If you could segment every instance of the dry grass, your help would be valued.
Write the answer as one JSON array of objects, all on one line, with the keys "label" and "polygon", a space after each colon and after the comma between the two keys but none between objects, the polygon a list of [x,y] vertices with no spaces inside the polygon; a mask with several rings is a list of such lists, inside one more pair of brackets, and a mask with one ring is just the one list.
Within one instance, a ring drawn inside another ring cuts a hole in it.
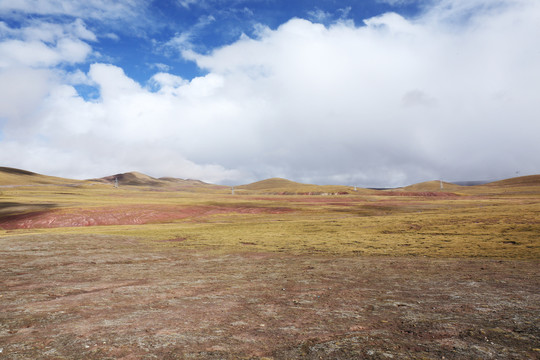
[{"label": "dry grass", "polygon": [[47,234],[40,236],[27,235],[0,238],[0,346],[2,359],[288,359],[496,359],[531,359],[538,355],[539,327],[538,262],[476,259],[439,259],[419,257],[346,257],[249,252],[212,253],[164,247],[125,236]]},{"label": "dry grass", "polygon": [[[8,359],[186,359],[289,359],[294,358],[317,359],[385,358],[408,359],[474,358],[527,359],[539,357],[539,331],[540,184],[530,180],[497,184],[439,190],[433,182],[411,188],[386,191],[363,190],[345,195],[274,195],[280,192],[295,194],[312,192],[314,185],[273,183],[273,187],[240,190],[233,196],[228,188],[213,187],[125,186],[116,189],[110,184],[68,183],[0,188],[0,217],[0,233],[0,357]],[[83,215],[89,220],[119,219],[112,225],[60,227]],[[56,220],[57,227],[40,227],[44,220]],[[145,220],[140,224],[128,223],[135,216]]]},{"label": "dry grass", "polygon": [[[229,189],[212,189],[211,193],[180,191],[169,191],[159,188],[128,186],[115,189],[109,185],[47,186],[4,188],[0,204],[0,218],[11,214],[56,209],[60,209],[65,214],[91,208],[146,206],[157,208],[161,206],[220,208],[217,212],[137,225],[121,225],[39,229],[0,230],[2,236],[22,234],[53,234],[57,233],[127,235],[142,238],[159,246],[173,246],[187,249],[204,248],[219,251],[264,251],[345,255],[379,255],[447,257],[488,257],[522,259],[540,259],[540,187],[535,183],[524,186],[491,186],[459,187],[461,192],[452,195],[422,191],[364,191],[350,195],[323,196],[261,195],[252,189],[249,195],[230,195]],[[297,193],[311,189],[293,183]],[[276,214],[267,209],[283,209]],[[184,241],[167,241],[180,238]]]}]

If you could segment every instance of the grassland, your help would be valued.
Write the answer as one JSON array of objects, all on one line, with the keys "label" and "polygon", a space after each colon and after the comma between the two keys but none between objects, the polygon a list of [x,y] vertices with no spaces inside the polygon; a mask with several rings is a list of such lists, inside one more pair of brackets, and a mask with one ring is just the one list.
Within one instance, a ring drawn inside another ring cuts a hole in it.
[{"label": "grassland", "polygon": [[185,359],[291,359],[384,359],[463,359],[474,358],[523,359],[540,358],[540,274],[540,176],[524,177],[473,187],[428,182],[404,188],[380,191],[339,186],[304,185],[277,178],[231,189],[190,180],[156,179],[137,173],[128,174],[116,189],[112,178],[96,181],[71,181],[8,169],[0,172],[0,357],[11,359]]},{"label": "grassland", "polygon": [[[442,192],[437,181],[403,189],[386,191],[366,190],[354,191],[350,188],[335,187],[331,193],[327,188],[293,183],[289,188],[271,181],[266,188],[260,184],[237,191],[232,196],[229,188],[192,187],[178,192],[165,187],[143,186],[123,186],[116,188],[108,184],[86,182],[73,185],[40,185],[3,188],[0,203],[0,220],[0,236],[11,236],[19,234],[94,234],[135,236],[160,246],[173,246],[187,249],[202,248],[220,251],[272,251],[276,252],[345,255],[376,255],[450,257],[481,257],[515,259],[540,259],[540,182],[526,182],[515,180],[509,184],[468,187],[448,186]],[[338,195],[271,195],[284,192],[295,194],[299,193],[348,194]],[[130,211],[133,217],[140,221],[130,221]]]}]

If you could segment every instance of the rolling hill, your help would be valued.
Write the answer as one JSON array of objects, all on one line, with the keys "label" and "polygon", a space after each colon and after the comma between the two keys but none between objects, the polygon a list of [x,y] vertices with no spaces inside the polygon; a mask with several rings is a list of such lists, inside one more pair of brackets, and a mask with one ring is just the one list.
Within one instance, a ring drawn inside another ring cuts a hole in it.
[{"label": "rolling hill", "polygon": [[129,172],[125,173],[121,173],[109,176],[104,177],[99,179],[92,179],[94,180],[115,184],[115,180],[117,180],[119,185],[123,186],[127,185],[136,186],[163,186],[164,182],[150,176],[137,172]]},{"label": "rolling hill", "polygon": [[286,188],[297,188],[302,186],[306,186],[306,185],[282,178],[270,178],[267,179],[248,184],[239,186],[237,186],[238,189],[253,190],[266,190]]},{"label": "rolling hill", "polygon": [[137,172],[127,172],[104,177],[98,179],[94,179],[91,181],[98,181],[104,183],[114,184],[116,178],[118,181],[118,186],[136,186],[170,190],[205,189],[207,190],[212,189],[225,189],[229,187],[211,184],[198,180],[188,179],[183,179],[171,177],[166,177],[156,178]]},{"label": "rolling hill", "polygon": [[401,188],[401,189],[406,191],[421,192],[451,192],[463,190],[463,186],[462,186],[447,182],[442,181],[442,190],[441,187],[441,182],[438,180],[431,181],[423,182],[411,185]]},{"label": "rolling hill", "polygon": [[[0,187],[49,185],[70,186],[100,183],[114,185],[117,178],[119,186],[132,186],[152,188],[172,191],[179,190],[200,191],[229,190],[228,186],[211,184],[198,180],[169,177],[155,178],[139,172],[134,172],[121,173],[96,179],[84,180],[77,180],[45,175],[40,174],[25,170],[8,167],[0,167]],[[540,175],[531,175],[511,178],[474,186],[463,186],[443,181],[443,189],[439,180],[423,182],[395,189],[389,189],[389,191],[424,192],[454,192],[459,193],[506,192],[510,191],[514,192],[535,193],[540,191]],[[290,195],[299,194],[310,194],[314,195],[329,194],[364,194],[371,193],[376,190],[360,188],[355,189],[351,186],[337,185],[324,185],[304,184],[282,178],[270,178],[248,184],[236,186],[237,194],[286,194]]]},{"label": "rolling hill", "polygon": [[84,184],[86,181],[69,179],[58,177],[43,175],[29,171],[7,167],[0,167],[0,186],[16,186],[39,185],[71,185]]},{"label": "rolling hill", "polygon": [[246,190],[250,193],[275,194],[300,195],[313,194],[311,195],[330,194],[345,194],[363,192],[368,192],[371,190],[363,189],[359,189],[355,192],[353,187],[341,185],[322,185],[304,184],[281,178],[272,178],[263,180],[248,184],[235,187],[235,189]]},{"label": "rolling hill", "polygon": [[527,176],[516,177],[497,181],[485,184],[485,186],[492,186],[490,187],[497,186],[511,187],[520,186],[540,186],[540,175],[531,175]]}]

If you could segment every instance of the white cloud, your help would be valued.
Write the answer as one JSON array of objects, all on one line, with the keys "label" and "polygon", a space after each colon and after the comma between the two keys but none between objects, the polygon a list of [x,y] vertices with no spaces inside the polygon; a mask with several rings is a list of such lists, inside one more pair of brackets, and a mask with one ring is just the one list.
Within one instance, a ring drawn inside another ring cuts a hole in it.
[{"label": "white cloud", "polygon": [[120,38],[117,34],[113,33],[107,33],[102,37],[107,38],[115,41],[119,41],[120,39]]},{"label": "white cloud", "polygon": [[381,3],[385,3],[390,5],[392,6],[396,6],[405,5],[413,3],[418,2],[418,0],[377,0],[377,2]]},{"label": "white cloud", "polygon": [[322,10],[318,8],[315,9],[308,12],[308,17],[315,22],[325,23],[328,21],[332,18],[332,14],[328,12]]},{"label": "white cloud", "polygon": [[189,51],[193,49],[194,47],[193,41],[198,37],[200,32],[209,25],[215,21],[214,16],[210,15],[205,16],[201,16],[196,23],[187,30],[181,33],[177,34],[162,45],[161,44],[161,49],[170,50],[170,49],[174,50],[178,52]]},{"label": "white cloud", "polygon": [[146,7],[147,2],[143,0],[117,0],[113,1],[101,0],[72,0],[68,1],[50,0],[0,0],[0,13],[8,14],[18,12],[30,14],[49,15],[65,15],[83,18],[91,18],[105,20],[125,19],[134,16]]},{"label": "white cloud", "polygon": [[101,64],[100,63],[91,65],[89,75],[90,79],[97,83],[100,88],[101,95],[105,102],[106,100],[122,97],[128,97],[141,92],[142,90],[140,85],[130,78],[126,77],[122,69],[113,65]]},{"label": "white cloud", "polygon": [[427,94],[420,90],[411,90],[403,95],[402,99],[402,103],[404,107],[419,106],[429,106],[427,107],[436,106],[437,100],[431,97]]},{"label": "white cloud", "polygon": [[[444,0],[413,20],[390,13],[366,20],[362,27],[341,21],[328,27],[296,18],[273,30],[261,27],[257,39],[244,38],[205,55],[187,49],[182,54],[209,73],[189,81],[163,71],[154,75],[144,87],[128,77],[120,67],[106,64],[92,64],[88,73],[59,74],[43,69],[30,69],[20,66],[16,75],[13,56],[0,56],[10,71],[0,72],[0,99],[0,117],[5,118],[0,143],[0,163],[48,173],[92,177],[136,169],[154,176],[180,176],[219,182],[239,183],[277,175],[313,183],[347,183],[360,185],[389,186],[436,178],[451,180],[510,177],[518,170],[523,174],[540,172],[536,154],[540,153],[539,132],[540,55],[536,46],[540,28],[540,3],[532,0],[498,1],[495,6],[486,6],[487,0],[468,0],[472,11],[463,11],[466,2]],[[44,54],[42,62],[53,65],[55,57],[76,62],[84,52],[60,46],[59,37],[52,45],[37,36],[28,44],[41,44],[53,52],[49,59]],[[99,87],[101,98],[86,102],[70,84],[89,82]],[[10,27],[0,26],[0,31],[10,33]],[[9,41],[26,41],[20,37]]]},{"label": "white cloud", "polygon": [[35,118],[35,113],[48,93],[51,85],[51,76],[50,72],[43,70],[28,69],[21,67],[14,67],[7,70],[0,70],[0,118],[6,118],[7,122],[5,126],[11,128],[28,127],[30,121],[40,121]]},{"label": "white cloud", "polygon": [[197,0],[178,0],[178,3],[182,6],[187,9],[189,9],[189,8],[192,4],[196,4],[201,2],[203,1]]},{"label": "white cloud", "polygon": [[95,34],[91,31],[87,29],[85,23],[80,19],[76,19],[73,23],[69,24],[70,30],[69,32],[73,34],[78,38],[83,40],[92,41],[97,41],[97,38]]},{"label": "white cloud", "polygon": [[158,71],[166,72],[170,71],[172,68],[172,66],[166,64],[160,63],[157,63],[148,65],[154,68],[160,70]]},{"label": "white cloud", "polygon": [[90,54],[92,50],[89,44],[81,40],[89,40],[93,41],[96,39],[94,34],[86,28],[83,22],[79,20],[75,20],[74,22],[63,25],[40,22],[35,22],[19,29],[15,29],[3,24],[1,31],[7,35],[3,40],[0,40],[0,67],[15,66],[46,67],[51,67],[61,63],[76,63],[83,62]]}]

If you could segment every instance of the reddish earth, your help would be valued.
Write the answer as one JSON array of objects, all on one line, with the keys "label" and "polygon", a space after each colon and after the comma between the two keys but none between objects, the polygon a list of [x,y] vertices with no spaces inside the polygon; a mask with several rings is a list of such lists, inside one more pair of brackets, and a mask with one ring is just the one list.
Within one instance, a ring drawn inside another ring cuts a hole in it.
[{"label": "reddish earth", "polygon": [[105,236],[29,235],[0,238],[0,358],[11,359],[296,359],[540,359],[540,279],[538,261],[508,261],[477,259],[437,259],[423,258],[298,256],[270,253],[213,254],[145,244],[129,238]]},{"label": "reddish earth", "polygon": [[7,230],[18,229],[41,228],[71,227],[105,225],[127,225],[166,222],[186,218],[208,216],[216,214],[233,213],[248,214],[265,213],[274,214],[288,212],[292,210],[281,207],[258,207],[240,206],[236,207],[216,206],[186,206],[164,205],[126,205],[121,206],[86,208],[74,208],[34,212],[3,217],[0,221],[0,228]]},{"label": "reddish earth", "polygon": [[425,191],[421,192],[399,191],[386,191],[382,194],[385,196],[398,196],[419,197],[457,197],[458,195],[454,193],[446,192],[431,192]]}]

